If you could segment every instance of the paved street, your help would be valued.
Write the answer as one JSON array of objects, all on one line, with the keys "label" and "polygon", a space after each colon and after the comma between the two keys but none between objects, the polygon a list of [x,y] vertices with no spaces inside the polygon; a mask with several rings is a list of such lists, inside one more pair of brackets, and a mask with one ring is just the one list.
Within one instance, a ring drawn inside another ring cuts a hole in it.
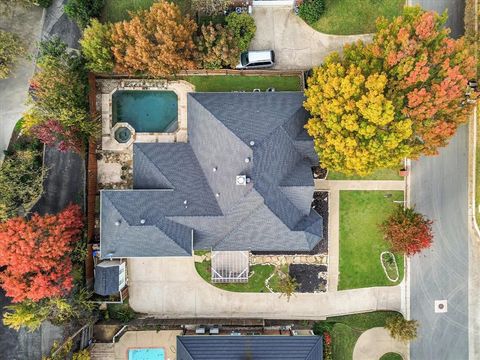
[{"label": "paved street", "polygon": [[[435,238],[432,248],[412,258],[411,265],[411,295],[410,299],[411,317],[420,322],[419,339],[411,343],[411,359],[448,359],[457,360],[468,359],[468,250],[467,199],[467,134],[468,126],[462,126],[448,147],[441,150],[440,156],[425,158],[413,163],[411,192],[412,202],[419,211],[435,221],[433,226]],[[443,314],[434,314],[434,300],[444,300],[448,300],[448,312]]]},{"label": "paved street", "polygon": [[[435,237],[432,248],[418,256],[413,257],[411,263],[411,280],[410,297],[411,317],[418,320],[420,324],[419,339],[411,343],[411,358],[416,360],[441,359],[463,360],[469,358],[468,325],[468,249],[469,245],[468,224],[467,180],[468,162],[468,126],[462,126],[447,148],[442,149],[439,156],[420,159],[412,164],[412,177],[411,198],[417,209],[435,221],[433,228]],[[451,28],[453,37],[459,37],[463,32],[464,0],[416,0],[412,3],[420,4],[423,8],[442,12],[448,8],[449,19],[446,25]],[[434,313],[434,300],[448,300],[448,313],[439,314]]]}]

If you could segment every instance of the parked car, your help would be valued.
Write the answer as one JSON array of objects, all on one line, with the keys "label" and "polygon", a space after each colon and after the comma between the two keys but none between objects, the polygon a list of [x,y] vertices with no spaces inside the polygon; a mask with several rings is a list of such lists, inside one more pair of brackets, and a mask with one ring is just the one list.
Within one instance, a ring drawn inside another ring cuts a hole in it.
[{"label": "parked car", "polygon": [[266,68],[274,66],[275,62],[275,54],[273,50],[267,50],[265,51],[250,51],[242,52],[240,56],[240,63],[236,67],[236,69],[247,69]]}]

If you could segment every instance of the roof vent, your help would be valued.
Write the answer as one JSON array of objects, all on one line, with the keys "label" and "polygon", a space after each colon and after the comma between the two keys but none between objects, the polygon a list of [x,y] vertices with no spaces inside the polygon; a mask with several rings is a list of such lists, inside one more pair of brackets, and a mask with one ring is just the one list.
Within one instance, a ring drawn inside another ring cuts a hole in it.
[{"label": "roof vent", "polygon": [[249,142],[250,146],[254,146],[255,144],[255,142],[253,140]]},{"label": "roof vent", "polygon": [[120,222],[118,219],[115,223],[115,226],[120,226]]},{"label": "roof vent", "polygon": [[250,161],[250,159],[251,158],[247,157],[244,159],[245,163],[249,163]]},{"label": "roof vent", "polygon": [[140,222],[142,225],[145,224],[146,220],[145,219],[141,219]]},{"label": "roof vent", "polygon": [[251,182],[251,180],[248,176],[246,179],[246,182],[247,184]]},{"label": "roof vent", "polygon": [[220,197],[220,193],[216,193],[215,195],[218,199]]},{"label": "roof vent", "polygon": [[247,179],[246,175],[237,175],[236,178],[236,185],[241,185],[245,186],[247,183]]},{"label": "roof vent", "polygon": [[218,168],[216,165],[215,168],[214,166],[212,170],[214,171],[212,172],[216,172],[218,169]]},{"label": "roof vent", "polygon": [[187,200],[184,200],[183,204],[184,202],[185,206],[187,204]]}]

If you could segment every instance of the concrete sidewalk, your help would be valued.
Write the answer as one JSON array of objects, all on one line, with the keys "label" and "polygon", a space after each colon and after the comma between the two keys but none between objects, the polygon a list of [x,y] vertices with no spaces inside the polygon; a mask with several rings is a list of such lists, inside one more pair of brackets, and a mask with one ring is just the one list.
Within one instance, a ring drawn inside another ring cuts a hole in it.
[{"label": "concrete sidewalk", "polygon": [[388,190],[400,190],[405,191],[405,180],[319,180],[315,179],[315,189],[318,190]]},{"label": "concrete sidewalk", "polygon": [[366,331],[360,336],[355,345],[353,355],[353,360],[375,360],[380,359],[382,355],[391,352],[396,353],[401,355],[403,359],[408,359],[409,352],[408,349],[408,344],[392,339],[388,331],[381,327],[376,327]]},{"label": "concrete sidewalk", "polygon": [[186,318],[195,317],[214,318],[225,317],[279,319],[323,319],[330,316],[379,310],[401,311],[401,286],[369,288],[322,293],[296,294],[287,302],[286,298],[273,293],[242,293],[225,291],[212,286],[200,277],[195,269],[192,256],[184,258],[137,258],[128,260],[129,298],[129,304],[135,311],[152,315],[162,318]]}]

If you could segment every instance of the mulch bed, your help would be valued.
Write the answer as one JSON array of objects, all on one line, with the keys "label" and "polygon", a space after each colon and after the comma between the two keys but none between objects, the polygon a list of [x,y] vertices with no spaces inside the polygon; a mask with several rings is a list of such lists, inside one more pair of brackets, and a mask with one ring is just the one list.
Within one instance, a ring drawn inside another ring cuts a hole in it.
[{"label": "mulch bed", "polygon": [[326,278],[327,274],[327,265],[318,265],[296,264],[291,264],[289,267],[289,275],[295,279],[299,285],[297,292],[304,293],[312,293],[317,292],[326,291],[326,286],[327,282]]},{"label": "mulch bed", "polygon": [[312,208],[316,210],[323,219],[323,239],[318,245],[317,253],[328,253],[328,219],[329,215],[328,204],[328,192],[324,191],[315,191],[314,194],[314,198],[312,204]]},{"label": "mulch bed", "polygon": [[327,170],[322,168],[319,166],[314,166],[313,168],[312,166],[312,171],[314,179],[325,179],[327,176]]}]

